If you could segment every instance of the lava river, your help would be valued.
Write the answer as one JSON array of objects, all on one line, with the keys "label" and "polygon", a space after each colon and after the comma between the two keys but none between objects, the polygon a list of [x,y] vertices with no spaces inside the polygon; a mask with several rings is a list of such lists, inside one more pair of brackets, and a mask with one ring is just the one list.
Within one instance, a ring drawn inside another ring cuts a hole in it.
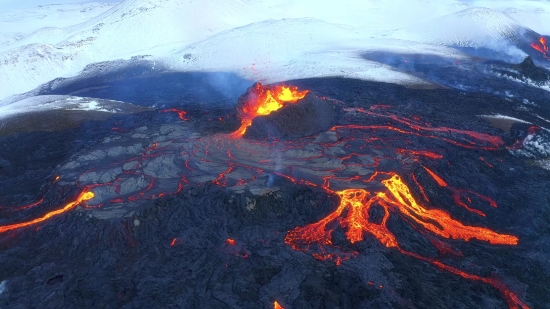
[{"label": "lava river", "polygon": [[[388,227],[387,222],[391,216],[398,216],[427,238],[442,255],[464,256],[462,252],[452,247],[446,240],[461,240],[466,242],[474,239],[494,245],[513,246],[519,243],[518,237],[484,227],[471,225],[453,218],[452,213],[432,203],[423,186],[436,186],[452,196],[455,206],[476,216],[486,217],[498,206],[493,199],[470,190],[454,187],[438,174],[437,167],[445,158],[445,148],[425,149],[423,141],[429,140],[450,147],[459,147],[474,150],[480,153],[502,149],[505,143],[498,137],[483,133],[432,125],[417,117],[400,116],[387,106],[373,106],[369,109],[342,108],[343,120],[329,130],[312,136],[291,140],[252,140],[242,136],[255,117],[268,114],[288,104],[295,104],[309,92],[292,87],[265,88],[260,85],[256,90],[257,98],[240,111],[242,126],[235,133],[206,135],[194,131],[192,118],[178,109],[180,122],[140,128],[132,132],[122,133],[106,138],[103,143],[78,155],[58,169],[59,178],[54,186],[80,187],[82,193],[64,207],[36,219],[0,226],[0,233],[42,223],[50,217],[72,209],[78,204],[98,218],[127,216],[146,200],[179,193],[187,185],[211,182],[234,191],[250,190],[255,195],[278,190],[276,183],[282,179],[301,185],[316,187],[340,198],[340,203],[334,211],[319,221],[295,228],[286,234],[285,243],[294,249],[305,252],[320,260],[330,260],[340,265],[360,253],[333,244],[333,231],[340,226],[350,243],[362,242],[366,237],[374,237],[381,245],[459,276],[488,284],[500,291],[510,308],[529,308],[522,300],[502,282],[494,278],[477,276],[433,258],[404,249],[398,236]],[[369,217],[373,206],[383,210],[381,222],[375,222]],[[432,183],[421,184],[417,177],[421,174]],[[323,98],[337,104],[334,100]]]}]

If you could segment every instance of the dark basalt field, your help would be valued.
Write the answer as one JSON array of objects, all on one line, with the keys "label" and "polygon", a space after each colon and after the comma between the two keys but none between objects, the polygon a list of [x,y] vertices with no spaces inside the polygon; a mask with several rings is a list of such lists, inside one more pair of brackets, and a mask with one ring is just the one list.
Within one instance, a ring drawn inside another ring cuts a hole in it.
[{"label": "dark basalt field", "polygon": [[[229,137],[240,125],[235,108],[238,96],[229,92],[199,91],[200,103],[182,95],[176,103],[169,94],[190,93],[185,81],[194,79],[194,90],[213,83],[204,77],[177,75],[179,85],[151,76],[150,100],[125,101],[152,107],[156,96],[164,98],[159,108],[177,108],[176,112],[150,111],[95,120],[53,131],[11,133],[0,137],[0,228],[37,218],[70,202],[84,190],[92,190],[96,197],[41,223],[0,232],[0,308],[274,308],[274,301],[287,308],[550,308],[550,190],[550,172],[540,166],[547,155],[537,147],[548,141],[543,129],[549,116],[547,91],[515,82],[483,84],[471,77],[468,90],[455,88],[415,89],[396,85],[338,78],[322,78],[288,81],[284,83],[307,90],[334,109],[332,128],[312,136],[279,136]],[[367,189],[375,203],[366,210],[361,240],[350,240],[352,205],[334,217],[345,189]],[[125,84],[124,94],[131,94],[132,80],[98,82],[85,96],[122,100],[113,83]],[[413,201],[397,202],[406,193],[395,193],[386,181],[397,174],[421,209],[414,212]],[[477,65],[475,72],[447,71],[446,86],[482,72]],[[500,235],[465,239],[464,226],[474,226]],[[435,209],[447,212],[457,225],[447,231],[442,217],[424,218]],[[530,124],[505,119],[477,117],[496,113],[522,119]],[[251,85],[238,80],[241,94]],[[56,94],[74,93],[78,85],[66,91],[57,90]],[[442,236],[433,231],[446,231],[455,236]],[[435,69],[428,73],[443,79]],[[500,95],[509,89],[515,96]],[[147,77],[135,85],[147,85]]]}]

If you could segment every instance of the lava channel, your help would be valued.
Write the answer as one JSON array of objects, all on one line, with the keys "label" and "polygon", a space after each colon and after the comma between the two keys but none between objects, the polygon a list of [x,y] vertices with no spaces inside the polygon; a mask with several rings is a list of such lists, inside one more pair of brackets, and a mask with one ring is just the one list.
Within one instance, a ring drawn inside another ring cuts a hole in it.
[{"label": "lava channel", "polygon": [[[386,190],[376,192],[372,192],[362,189],[349,189],[336,192],[340,199],[340,204],[336,210],[321,220],[302,227],[298,227],[288,232],[284,242],[296,250],[311,253],[314,258],[321,260],[332,260],[339,266],[343,261],[356,256],[359,252],[343,252],[337,247],[332,244],[332,233],[338,224],[346,230],[346,237],[352,244],[363,240],[365,233],[373,236],[384,246],[388,248],[394,248],[406,255],[428,262],[437,267],[467,279],[480,281],[491,285],[502,293],[510,308],[529,308],[512,291],[501,282],[492,278],[485,278],[470,274],[436,260],[402,249],[396,236],[387,228],[387,221],[393,212],[411,224],[415,229],[422,228],[433,234],[446,239],[460,239],[466,241],[475,239],[498,245],[517,245],[519,239],[515,236],[499,233],[487,228],[466,225],[452,218],[450,214],[440,209],[429,208],[416,201],[411,192],[400,176],[394,173],[388,173],[389,178],[381,180]],[[374,204],[383,208],[384,216],[379,224],[369,221],[369,211]]]},{"label": "lava channel", "polygon": [[80,193],[76,199],[66,204],[63,208],[51,211],[47,213],[41,217],[37,218],[31,220],[13,224],[8,225],[0,226],[0,233],[3,233],[12,230],[30,226],[43,222],[53,217],[57,216],[70,210],[85,201],[90,200],[95,196],[93,192],[84,190]]}]

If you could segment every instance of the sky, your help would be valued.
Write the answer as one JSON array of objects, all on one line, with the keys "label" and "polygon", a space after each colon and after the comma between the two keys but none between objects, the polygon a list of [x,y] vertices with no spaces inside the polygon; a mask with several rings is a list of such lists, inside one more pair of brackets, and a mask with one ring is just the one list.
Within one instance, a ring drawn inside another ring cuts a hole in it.
[{"label": "sky", "polygon": [[0,10],[11,9],[32,8],[41,5],[55,4],[70,3],[97,2],[103,2],[108,3],[121,2],[121,0],[0,0]]}]

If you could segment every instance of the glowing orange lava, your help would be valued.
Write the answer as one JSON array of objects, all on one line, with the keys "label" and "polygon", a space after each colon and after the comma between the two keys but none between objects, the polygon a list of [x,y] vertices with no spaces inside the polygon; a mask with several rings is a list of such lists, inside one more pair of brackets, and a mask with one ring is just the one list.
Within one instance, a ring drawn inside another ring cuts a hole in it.
[{"label": "glowing orange lava", "polygon": [[463,201],[463,197],[466,197],[466,201],[470,203],[473,201],[467,196],[469,195],[477,196],[476,197],[489,203],[489,205],[496,208],[497,206],[496,202],[490,198],[473,191],[455,188],[450,186],[439,176],[435,172],[424,166],[423,167],[433,179],[437,182],[439,186],[447,188],[453,192],[453,197],[455,204],[466,209],[471,212],[479,215],[485,217],[486,215],[481,211],[470,207]]},{"label": "glowing orange lava", "polygon": [[[346,108],[343,110],[354,112],[363,113],[371,116],[388,118],[402,125],[409,127],[409,130],[407,130],[390,125],[361,125],[353,124],[332,126],[331,131],[346,129],[367,130],[389,130],[408,135],[414,135],[442,140],[457,146],[469,149],[498,150],[504,145],[504,141],[500,137],[488,134],[473,131],[463,130],[446,127],[434,127],[419,123],[406,118],[391,114],[382,114],[359,108]],[[442,134],[449,134],[449,132],[458,136],[464,141],[458,141],[443,136]],[[425,156],[433,156],[434,159],[438,157],[436,153],[424,153]],[[433,134],[423,134],[423,132],[430,132]]]},{"label": "glowing orange lava", "polygon": [[242,107],[241,111],[242,115],[241,126],[238,130],[233,133],[233,137],[239,137],[243,135],[251,124],[253,119],[258,116],[264,116],[279,109],[288,103],[295,103],[299,100],[305,97],[309,90],[299,91],[297,87],[291,87],[282,85],[278,86],[265,86],[260,83],[256,83],[248,100]]},{"label": "glowing orange lava", "polygon": [[550,59],[549,50],[549,46],[548,48],[546,38],[542,37],[536,42],[532,43],[531,42],[531,47],[540,52],[547,58]]},{"label": "glowing orange lava", "polygon": [[44,200],[44,198],[41,198],[41,199],[35,202],[25,205],[14,207],[12,207],[0,206],[0,209],[5,209],[9,211],[17,211],[31,208],[41,204]]},{"label": "glowing orange lava", "polygon": [[[511,308],[528,308],[505,285],[496,280],[471,275],[433,259],[427,258],[402,249],[396,236],[388,228],[386,224],[392,212],[397,214],[416,228],[422,228],[427,232],[446,239],[460,239],[466,241],[475,239],[493,244],[506,245],[517,245],[519,239],[515,236],[499,233],[487,228],[466,225],[452,218],[450,214],[443,210],[429,208],[416,201],[411,192],[400,176],[394,173],[388,173],[389,178],[380,180],[386,190],[373,192],[362,189],[349,189],[336,192],[340,197],[340,203],[337,209],[320,221],[296,228],[288,232],[285,238],[285,243],[290,245],[293,249],[311,253],[316,259],[333,261],[337,264],[356,255],[356,252],[346,253],[339,250],[332,242],[332,233],[339,224],[345,231],[346,237],[351,243],[362,241],[365,233],[372,235],[383,245],[388,248],[394,248],[407,255],[429,262],[433,265],[463,277],[488,283],[502,292]],[[373,206],[380,207],[385,212],[380,223],[371,222],[370,211]],[[434,178],[441,186],[447,186],[446,182],[434,173]],[[436,246],[445,250],[446,246]]]},{"label": "glowing orange lava", "polygon": [[46,213],[44,216],[28,221],[4,226],[0,226],[0,234],[7,231],[29,226],[39,223],[68,211],[83,202],[92,199],[96,195],[91,191],[83,191],[75,200],[70,202],[66,204],[63,208]]},{"label": "glowing orange lava", "polygon": [[171,108],[169,109],[160,110],[160,112],[173,112],[177,113],[179,118],[185,121],[190,119],[185,116],[187,113],[186,111],[175,108]]},{"label": "glowing orange lava", "polygon": [[274,301],[274,309],[285,309],[284,307],[280,305],[277,301]]},{"label": "glowing orange lava", "polygon": [[424,167],[424,168],[433,179],[437,182],[439,186],[445,187],[449,185],[440,177],[432,171],[426,167]]}]

